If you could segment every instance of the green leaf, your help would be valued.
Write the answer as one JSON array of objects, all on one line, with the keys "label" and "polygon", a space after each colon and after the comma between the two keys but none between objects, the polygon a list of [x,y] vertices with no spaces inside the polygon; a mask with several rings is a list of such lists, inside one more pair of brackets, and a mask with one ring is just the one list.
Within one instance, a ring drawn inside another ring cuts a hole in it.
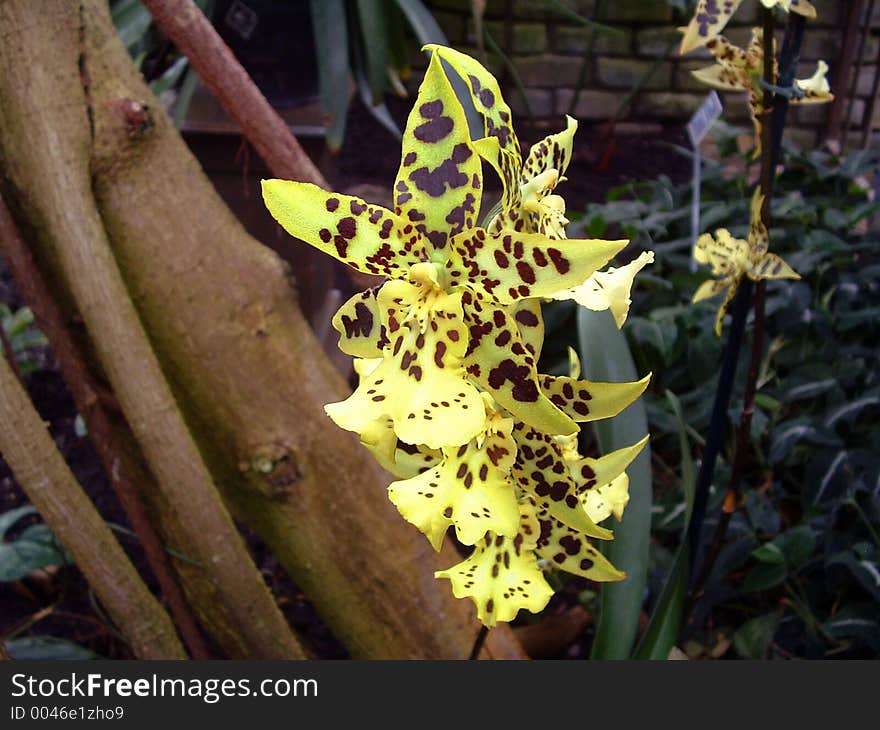
[{"label": "green leaf", "polygon": [[173,87],[178,80],[188,68],[188,60],[184,55],[177,59],[164,71],[162,75],[152,81],[149,85],[151,90],[156,96],[160,96],[163,92]]},{"label": "green leaf", "polygon": [[120,39],[130,53],[143,39],[152,24],[152,16],[139,0],[122,0],[113,6],[111,13],[112,19]]},{"label": "green leaf", "polygon": [[5,642],[6,650],[13,659],[18,660],[86,660],[103,658],[88,649],[72,642],[47,636],[36,636],[10,639]]},{"label": "green leaf", "polygon": [[678,432],[682,466],[682,485],[685,497],[685,517],[681,544],[676,554],[671,568],[653,611],[644,635],[636,651],[635,658],[665,660],[678,640],[682,625],[690,562],[689,546],[684,538],[689,524],[694,501],[695,473],[686,426],[679,399],[668,390],[666,396],[674,413]]},{"label": "green leaf", "polygon": [[823,630],[833,638],[838,640],[855,638],[863,641],[875,652],[880,651],[880,607],[876,604],[851,604],[845,606],[822,624]]},{"label": "green leaf", "polygon": [[384,9],[384,0],[357,0],[357,15],[361,32],[361,41],[370,96],[367,102],[368,107],[377,106],[382,102],[387,86],[388,46],[389,38]]},{"label": "green leaf", "polygon": [[420,0],[396,0],[398,6],[403,13],[419,41],[422,45],[433,44],[448,46],[449,43],[440,27],[432,15]]},{"label": "green leaf", "polygon": [[[603,546],[606,556],[619,569],[627,573],[627,580],[604,585],[601,592],[599,618],[592,650],[593,658],[629,658],[637,634],[647,576],[650,530],[652,491],[650,464],[650,446],[646,446],[629,467],[630,499],[621,522],[615,529],[615,540]],[[624,382],[637,380],[638,376],[625,337],[617,328],[610,311],[596,312],[578,308],[578,327],[583,375],[587,379],[605,382]],[[601,450],[605,453],[636,443],[648,432],[646,412],[640,399],[617,417],[594,423]]]},{"label": "green leaf", "polygon": [[782,617],[781,612],[775,611],[752,619],[741,626],[733,635],[733,647],[742,658],[749,659],[764,659],[777,630]]},{"label": "green leaf", "polygon": [[25,516],[37,513],[36,509],[29,505],[24,506],[12,509],[0,514],[0,540],[4,539],[7,532],[15,523]]},{"label": "green leaf", "polygon": [[64,565],[70,560],[47,525],[41,523],[29,527],[14,541],[0,543],[0,582],[10,582],[19,580],[29,575],[36,570],[52,565]]},{"label": "green leaf", "polygon": [[323,110],[331,116],[326,139],[328,148],[332,151],[337,151],[341,148],[344,137],[346,118],[349,102],[349,65],[348,36],[345,20],[345,3],[341,0],[311,0],[311,11]]},{"label": "green leaf", "polygon": [[764,563],[760,563],[751,570],[747,576],[743,584],[743,591],[747,593],[768,590],[782,584],[788,576],[788,572],[787,568],[784,564]]},{"label": "green leaf", "polygon": [[801,566],[811,558],[815,549],[817,540],[815,532],[808,525],[801,525],[782,533],[752,552],[754,558],[764,563],[779,565],[786,565],[790,568],[795,569]]}]

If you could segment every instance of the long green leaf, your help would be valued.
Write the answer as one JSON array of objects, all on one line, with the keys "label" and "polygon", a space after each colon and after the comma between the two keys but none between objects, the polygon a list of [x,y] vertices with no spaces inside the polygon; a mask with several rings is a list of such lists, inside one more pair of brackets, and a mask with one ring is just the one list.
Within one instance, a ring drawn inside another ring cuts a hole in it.
[{"label": "long green leaf", "polygon": [[[599,619],[591,657],[598,659],[624,659],[630,656],[638,628],[647,576],[651,517],[652,487],[650,464],[650,445],[644,449],[627,470],[630,481],[630,499],[621,522],[614,528],[615,539],[603,547],[607,556],[616,567],[628,573],[625,581],[605,585],[601,591]],[[578,314],[578,328],[580,351],[584,376],[591,380],[609,382],[633,381],[639,379],[624,334],[618,330],[609,312],[595,312],[579,307]],[[601,451],[605,453],[634,444],[648,432],[645,408],[641,399],[614,418],[596,422],[595,428]]]},{"label": "long green leaf", "polygon": [[387,88],[387,75],[389,36],[383,0],[357,0],[357,16],[361,33],[361,44],[368,83],[371,97],[368,102],[367,106],[376,106],[380,104]]},{"label": "long green leaf", "polygon": [[318,64],[319,80],[323,109],[330,117],[330,124],[327,131],[327,146],[333,151],[337,151],[342,146],[349,100],[349,60],[345,2],[341,0],[311,0],[311,12]]},{"label": "long green leaf", "polygon": [[682,471],[682,485],[685,497],[686,511],[681,545],[675,556],[671,569],[653,611],[644,635],[634,655],[637,659],[667,659],[679,636],[682,626],[689,573],[690,554],[685,538],[694,503],[695,471],[687,433],[687,427],[679,400],[673,393],[667,391],[666,396],[675,415],[680,444]]},{"label": "long green leaf", "polygon": [[445,35],[430,12],[420,0],[396,0],[398,6],[403,13],[419,41],[422,45],[431,44],[449,45]]}]

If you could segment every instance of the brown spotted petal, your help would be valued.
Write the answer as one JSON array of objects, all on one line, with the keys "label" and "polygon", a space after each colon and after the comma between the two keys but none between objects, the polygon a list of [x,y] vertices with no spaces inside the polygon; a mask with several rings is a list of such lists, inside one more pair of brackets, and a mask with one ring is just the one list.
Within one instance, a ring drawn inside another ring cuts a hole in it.
[{"label": "brown spotted petal", "polygon": [[570,116],[566,115],[566,129],[561,132],[549,135],[531,147],[527,158],[523,166],[521,184],[525,183],[550,169],[555,169],[561,179],[571,161],[574,136],[577,130],[577,121]]},{"label": "brown spotted petal", "polygon": [[680,48],[680,54],[684,55],[695,49],[705,45],[720,34],[740,5],[743,0],[699,0],[694,15],[686,29]]},{"label": "brown spotted petal", "polygon": [[[400,441],[395,432],[392,418],[384,417],[367,426],[359,435],[363,445],[369,450],[380,465],[388,472],[401,479],[407,479],[423,472],[439,463],[441,455],[440,451],[421,446],[410,445]],[[382,362],[381,358],[367,359],[355,358],[353,362],[354,368],[361,381],[368,377]]]},{"label": "brown spotted petal", "polygon": [[548,297],[582,283],[610,260],[627,245],[628,241],[578,240],[552,240],[540,234],[509,231],[493,234],[478,228],[453,239],[447,270],[453,286],[466,287],[499,304],[512,304],[522,299]]},{"label": "brown spotted petal", "polygon": [[462,361],[468,343],[461,305],[461,293],[449,294],[428,286],[392,279],[382,286],[377,300],[390,343],[384,350],[381,364],[365,378],[348,400],[326,406],[325,410],[340,427],[359,433],[384,417],[391,418],[396,436],[405,443],[423,445],[431,449],[460,445],[468,442],[483,430],[486,416],[482,398],[477,389],[468,382]]},{"label": "brown spotted petal", "polygon": [[496,137],[487,137],[474,141],[473,145],[480,157],[491,165],[502,182],[502,195],[500,203],[500,211],[486,227],[493,232],[498,232],[506,228],[515,229],[521,201],[520,188],[522,161],[519,155],[508,149],[503,149]]},{"label": "brown spotted petal", "polygon": [[516,323],[520,338],[526,349],[536,362],[539,360],[542,349],[544,337],[544,325],[540,299],[522,300],[512,307],[510,311]]},{"label": "brown spotted petal", "polygon": [[577,493],[582,496],[588,490],[609,484],[619,477],[644,448],[650,437],[646,435],[643,439],[631,446],[622,448],[598,458],[592,458],[588,457],[568,462],[568,466],[577,484]]},{"label": "brown spotted petal", "polygon": [[591,580],[605,582],[625,580],[626,574],[616,569],[589,541],[586,536],[555,519],[549,517],[539,519],[540,535],[536,549],[538,554],[558,569],[584,577]]},{"label": "brown spotted petal", "polygon": [[520,506],[521,520],[517,535],[513,539],[489,534],[481,540],[467,559],[449,569],[435,572],[436,577],[450,579],[455,598],[470,598],[475,604],[479,620],[488,627],[495,626],[498,621],[512,621],[521,608],[536,613],[545,607],[553,593],[543,574],[534,551],[539,528],[533,507],[526,502]]},{"label": "brown spotted petal", "polygon": [[516,534],[519,522],[519,512],[511,472],[516,446],[511,436],[513,419],[494,416],[488,420],[486,432],[456,449],[444,448],[441,462],[433,468],[413,478],[392,483],[388,488],[389,496],[403,517],[426,535],[434,548],[439,551],[448,527],[454,525],[458,540],[465,545],[475,545],[488,532],[513,538]]},{"label": "brown spotted petal", "polygon": [[641,396],[650,381],[651,374],[639,381],[620,383],[608,383],[579,380],[565,376],[558,376],[541,375],[541,389],[551,402],[576,422],[589,422],[616,416]]},{"label": "brown spotted petal", "polygon": [[443,250],[451,237],[473,227],[480,208],[482,191],[482,169],[479,157],[471,146],[466,117],[438,58],[435,54],[431,60],[414,107],[410,114],[403,138],[401,163],[394,186],[395,212],[419,231],[435,250]]},{"label": "brown spotted petal", "polygon": [[421,236],[412,224],[380,206],[374,206],[356,197],[327,192],[313,184],[274,179],[262,181],[263,198],[271,214],[287,232],[359,271],[390,277],[406,277],[410,266],[427,259],[428,254]]},{"label": "brown spotted petal", "polygon": [[597,526],[584,509],[579,498],[580,489],[573,476],[561,445],[554,437],[520,423],[516,423],[513,434],[517,445],[517,455],[514,467],[514,477],[519,488],[533,499],[540,515],[545,515],[558,519],[577,531],[599,539],[612,539],[613,535],[609,530]]},{"label": "brown spotted petal", "polygon": [[468,326],[470,339],[465,360],[466,369],[472,380],[493,397],[495,401],[521,421],[549,433],[568,434],[577,431],[577,425],[571,418],[554,405],[541,390],[535,358],[522,340],[513,308],[479,302],[467,291],[463,299],[465,320]]},{"label": "brown spotted petal", "polygon": [[450,65],[457,74],[465,81],[475,109],[484,118],[484,137],[496,138],[501,149],[513,152],[517,157],[521,157],[521,149],[511,122],[511,110],[503,98],[497,81],[492,74],[476,60],[451,48],[430,44],[423,49],[433,51],[432,59],[439,56]]},{"label": "brown spotted petal", "polygon": [[388,342],[376,299],[378,287],[354,295],[337,311],[332,320],[332,326],[340,335],[338,346],[344,353],[360,358],[378,358],[382,356],[382,350]]}]

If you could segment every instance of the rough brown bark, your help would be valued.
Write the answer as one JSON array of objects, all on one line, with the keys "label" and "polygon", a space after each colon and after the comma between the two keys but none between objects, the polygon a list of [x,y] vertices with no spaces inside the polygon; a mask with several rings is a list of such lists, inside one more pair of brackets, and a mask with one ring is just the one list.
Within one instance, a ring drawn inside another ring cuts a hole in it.
[{"label": "rough brown bark", "polygon": [[[16,139],[32,148],[52,139],[57,154],[37,178],[48,189],[58,184],[56,167],[83,165],[80,159],[71,160],[67,137],[92,123],[94,132],[88,166],[98,211],[131,296],[215,480],[234,514],[259,534],[314,603],[325,620],[356,657],[466,658],[479,628],[470,603],[453,600],[448,584],[434,580],[433,570],[459,560],[450,547],[438,559],[419,533],[402,521],[385,496],[388,480],[351,435],[340,432],[323,414],[322,404],[345,397],[346,385],[325,358],[299,310],[285,268],[273,253],[250,238],[226,209],[131,64],[111,26],[104,1],[84,1],[84,51],[88,60],[88,98],[66,99],[66,117],[32,102],[18,115],[12,103]],[[81,205],[55,193],[35,207],[44,191],[34,185],[13,187],[17,212],[42,231],[54,205]],[[491,632],[482,656],[523,658],[522,650],[505,626]],[[59,68],[58,58],[47,60],[22,44],[14,50],[23,73],[43,63]],[[62,235],[38,237],[42,255],[68,244]],[[68,43],[71,30],[61,24],[40,33],[54,37],[56,46]],[[38,98],[57,100],[60,89],[42,88]],[[33,23],[20,23],[22,36],[34,34]],[[42,127],[35,134],[29,127],[36,120]],[[33,18],[52,17],[35,9]]]},{"label": "rough brown bark", "polygon": [[82,5],[8,0],[0,4],[0,24],[8,31],[0,50],[0,143],[6,180],[20,204],[36,219],[40,238],[54,249],[54,254],[90,334],[103,368],[169,506],[191,523],[193,557],[211,577],[253,655],[266,658],[302,657],[303,653],[266,588],[230,518],[219,499],[210,474],[181,415],[124,284],[93,197],[89,163],[95,140],[95,110],[90,95],[91,81]]},{"label": "rough brown bark", "polygon": [[[471,603],[455,601],[447,583],[434,580],[432,571],[460,560],[450,546],[438,559],[418,531],[404,523],[386,497],[387,477],[351,435],[338,430],[323,413],[323,404],[344,398],[348,388],[326,359],[297,306],[287,271],[276,255],[249,237],[220,200],[164,114],[155,112],[149,128],[132,137],[114,110],[127,100],[157,107],[107,24],[105,11],[97,7],[87,14],[96,133],[94,187],[101,214],[139,310],[232,512],[259,534],[314,603],[328,624],[356,657],[467,657],[478,629]],[[511,633],[503,627],[492,631],[483,656],[525,657]]]},{"label": "rough brown bark", "polygon": [[51,343],[62,373],[79,412],[86,422],[91,440],[102,463],[106,474],[137,536],[181,635],[193,659],[207,659],[211,656],[172,567],[170,557],[148,515],[139,488],[155,488],[152,476],[134,464],[127,454],[129,447],[124,434],[128,433],[127,424],[115,423],[109,407],[100,395],[102,388],[90,371],[80,347],[64,321],[63,315],[19,233],[4,201],[0,197],[0,252],[18,284],[23,299],[30,305],[38,325]]},{"label": "rough brown bark", "polygon": [[176,634],[174,625],[159,603],[147,589],[129,560],[73,475],[59,452],[40,417],[5,358],[0,357],[0,452],[28,497],[58,538],[70,552],[112,620],[120,630],[136,656],[145,659],[186,659],[187,655]]}]

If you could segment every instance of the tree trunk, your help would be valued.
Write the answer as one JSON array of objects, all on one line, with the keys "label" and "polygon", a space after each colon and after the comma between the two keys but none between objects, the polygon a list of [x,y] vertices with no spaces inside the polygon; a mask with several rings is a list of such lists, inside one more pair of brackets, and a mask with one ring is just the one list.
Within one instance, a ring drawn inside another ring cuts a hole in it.
[{"label": "tree trunk", "polygon": [[84,492],[57,449],[47,429],[6,360],[0,355],[0,422],[4,423],[0,435],[0,451],[31,501],[70,553],[136,656],[143,659],[186,659],[187,655],[176,634],[175,628],[168,615],[146,587],[125,553]]},{"label": "tree trunk", "polygon": [[[0,52],[0,148],[5,159],[11,149],[51,148],[51,156],[21,153],[33,169],[7,168],[7,184],[19,221],[44,234],[35,238],[39,258],[61,269],[57,281],[70,282],[73,274],[61,250],[70,243],[45,225],[46,207],[40,195],[79,208],[84,202],[49,194],[62,172],[91,173],[90,194],[131,298],[212,477],[233,515],[253,529],[267,544],[355,658],[467,658],[478,629],[471,604],[454,600],[448,586],[433,579],[434,570],[458,561],[451,547],[436,557],[423,537],[401,519],[385,495],[388,479],[351,435],[339,431],[323,413],[322,405],[346,396],[346,385],[327,360],[299,310],[288,273],[276,255],[249,237],[224,205],[132,65],[110,23],[105,1],[82,2],[82,51],[75,59],[48,53],[39,41],[50,34],[37,27],[52,15],[37,2],[4,1],[0,5],[27,8],[11,18],[21,47]],[[64,96],[44,66],[77,63],[87,70],[77,103],[53,103]],[[522,658],[522,650],[505,627],[491,632],[484,656]],[[40,75],[43,104],[26,103],[34,84],[2,82],[14,64],[20,74]],[[71,151],[85,124],[92,127],[91,155],[86,164]],[[168,505],[151,498],[158,521],[177,520],[176,535],[186,534],[186,515],[168,515]],[[52,28],[55,47],[79,45],[76,26]],[[108,369],[107,354],[97,347],[102,366]],[[141,444],[153,470],[155,457]]]}]

